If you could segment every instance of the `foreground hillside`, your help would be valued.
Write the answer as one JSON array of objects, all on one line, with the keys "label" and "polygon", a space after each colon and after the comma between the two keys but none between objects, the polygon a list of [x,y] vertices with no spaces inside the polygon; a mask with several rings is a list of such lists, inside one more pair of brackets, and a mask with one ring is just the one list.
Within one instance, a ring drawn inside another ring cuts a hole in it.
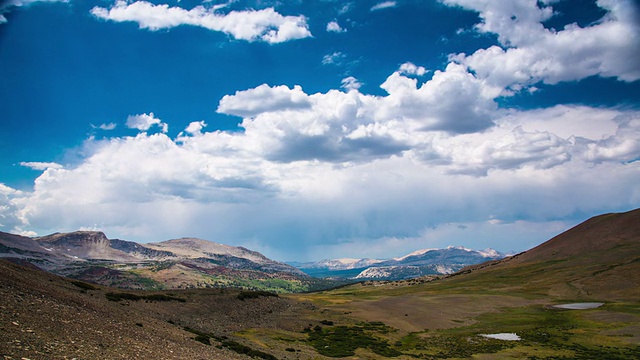
[{"label": "foreground hillside", "polygon": [[[248,348],[244,339],[236,334],[255,328],[271,328],[299,332],[304,326],[296,316],[310,309],[312,305],[263,293],[216,289],[178,290],[170,292],[124,291],[63,278],[35,269],[0,260],[0,353],[7,359],[69,359],[73,358],[88,359],[247,359],[241,353],[253,350],[258,354],[257,346]],[[207,332],[218,338],[209,340],[210,346],[195,340],[200,332]],[[279,352],[285,354],[284,346]]]},{"label": "foreground hillside", "polygon": [[[640,359],[640,299],[637,286],[640,272],[640,209],[626,213],[602,215],[589,220],[535,248],[513,257],[467,268],[456,274],[444,277],[429,277],[393,282],[368,282],[317,293],[280,295],[236,290],[199,289],[149,292],[113,289],[76,282],[39,271],[0,261],[0,292],[3,302],[0,306],[0,353],[11,358],[113,358],[222,359],[245,358],[286,359],[326,359],[330,358],[373,359],[388,358],[421,359]],[[584,310],[564,310],[553,306],[577,302],[595,303],[596,307]],[[482,335],[506,333],[511,340],[488,338]]]}]

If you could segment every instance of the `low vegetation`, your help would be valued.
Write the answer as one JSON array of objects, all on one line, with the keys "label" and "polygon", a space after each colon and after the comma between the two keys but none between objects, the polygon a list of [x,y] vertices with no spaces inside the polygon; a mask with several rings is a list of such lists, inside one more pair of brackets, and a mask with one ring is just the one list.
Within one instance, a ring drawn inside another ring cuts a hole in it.
[{"label": "low vegetation", "polygon": [[242,291],[237,295],[237,299],[244,301],[244,300],[249,299],[256,299],[262,297],[278,297],[278,294],[272,292],[264,291]]},{"label": "low vegetation", "polygon": [[70,283],[81,289],[86,291],[93,290],[97,290],[98,288],[88,283],[81,281],[75,280],[71,280]]},{"label": "low vegetation", "polygon": [[124,300],[137,301],[141,300],[152,301],[171,301],[186,302],[185,299],[166,294],[159,294],[139,295],[130,293],[120,292],[116,293],[110,292],[105,294],[105,295],[108,300],[118,302]]},{"label": "low vegetation", "polygon": [[275,356],[252,348],[229,339],[225,336],[217,336],[188,327],[184,327],[184,330],[196,335],[195,340],[211,347],[211,339],[219,343],[218,348],[226,348],[240,354],[246,355],[250,357],[268,360],[278,360]]},{"label": "low vegetation", "polygon": [[337,326],[324,328],[317,326],[313,329],[305,328],[304,332],[308,333],[308,343],[316,349],[320,354],[331,357],[342,357],[353,356],[358,348],[368,349],[377,354],[386,357],[395,357],[403,354],[396,350],[389,345],[388,341],[379,336],[382,334],[387,334],[393,330],[382,323],[376,322],[369,323],[364,322],[353,326]]}]

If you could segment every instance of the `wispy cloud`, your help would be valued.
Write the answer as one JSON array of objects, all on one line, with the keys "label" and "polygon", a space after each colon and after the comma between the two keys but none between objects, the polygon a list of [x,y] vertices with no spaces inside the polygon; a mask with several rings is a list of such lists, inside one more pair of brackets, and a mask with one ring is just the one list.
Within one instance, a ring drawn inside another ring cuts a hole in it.
[{"label": "wispy cloud", "polygon": [[322,63],[324,65],[334,64],[335,65],[342,63],[342,62],[346,57],[346,55],[341,52],[333,52],[333,53],[323,56]]},{"label": "wispy cloud", "polygon": [[114,130],[117,126],[117,124],[112,122],[113,123],[104,123],[97,126],[93,125],[90,125],[94,128],[96,128],[102,130],[109,131]]},{"label": "wispy cloud", "polygon": [[395,1],[385,1],[375,5],[369,10],[374,11],[385,9],[397,7],[397,2]]},{"label": "wispy cloud", "polygon": [[63,166],[57,163],[53,162],[21,162],[20,165],[26,167],[28,167],[34,170],[40,170],[40,171],[48,169],[59,169],[63,168]]},{"label": "wispy cloud", "polygon": [[352,76],[350,76],[341,80],[341,86],[343,89],[350,90],[359,90],[362,85],[362,83],[356,78]]},{"label": "wispy cloud", "polygon": [[169,29],[177,26],[188,25],[202,27],[209,30],[222,32],[230,35],[236,39],[250,41],[263,41],[269,43],[279,43],[311,36],[307,23],[307,19],[303,16],[284,16],[278,13],[272,7],[260,10],[232,11],[226,14],[216,12],[219,7],[207,9],[203,6],[198,6],[188,10],[178,7],[171,7],[165,4],[156,5],[146,1],[138,1],[131,3],[121,0],[117,0],[111,8],[94,7],[90,12],[97,18],[119,22],[132,21],[138,23],[140,27],[153,31],[163,29]]}]

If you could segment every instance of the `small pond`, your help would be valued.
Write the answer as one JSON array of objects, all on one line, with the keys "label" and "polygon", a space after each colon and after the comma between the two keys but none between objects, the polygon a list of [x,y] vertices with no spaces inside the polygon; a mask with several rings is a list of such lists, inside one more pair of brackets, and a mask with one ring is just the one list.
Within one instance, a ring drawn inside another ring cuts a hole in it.
[{"label": "small pond", "polygon": [[515,333],[497,333],[495,334],[481,334],[479,335],[488,338],[503,340],[514,341],[518,341],[522,339]]},{"label": "small pond", "polygon": [[551,307],[559,309],[578,310],[594,309],[604,305],[604,303],[596,302],[587,302],[583,303],[574,303],[566,304],[554,305]]}]

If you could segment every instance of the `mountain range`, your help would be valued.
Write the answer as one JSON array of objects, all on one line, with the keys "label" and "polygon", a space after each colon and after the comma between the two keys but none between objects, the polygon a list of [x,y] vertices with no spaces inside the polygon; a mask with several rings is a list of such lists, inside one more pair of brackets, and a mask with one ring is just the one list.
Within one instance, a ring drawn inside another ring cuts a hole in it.
[{"label": "mountain range", "polygon": [[196,238],[184,238],[144,244],[118,239],[109,239],[104,233],[97,231],[76,231],[31,238],[18,235],[0,232],[0,257],[10,258],[19,263],[28,263],[59,275],[115,287],[146,290],[163,289],[236,287],[281,292],[297,292],[337,286],[349,282],[364,280],[396,280],[436,274],[449,274],[469,265],[505,257],[494,250],[478,251],[458,247],[420,250],[399,258],[386,260],[368,259],[348,259],[326,260],[314,263],[283,263],[272,260],[257,252],[241,247],[236,247]]},{"label": "mountain range", "polygon": [[384,260],[378,259],[355,259],[347,258],[301,263],[290,262],[289,264],[294,266],[312,276],[327,278],[336,278],[341,279],[350,278],[358,280],[399,280],[428,275],[442,275],[454,273],[467,266],[491,260],[501,259],[508,256],[492,249],[487,249],[483,251],[469,249],[459,246],[450,246],[444,249],[428,249],[418,250],[398,258]]},{"label": "mountain range", "polygon": [[46,236],[32,238],[0,232],[0,257],[9,258],[18,263],[28,263],[56,274],[109,286],[134,289],[162,289],[234,287],[269,290],[278,292],[305,291],[318,286],[321,281],[314,279],[292,266],[269,259],[260,253],[243,248],[220,244],[196,238],[183,238],[154,243],[143,244],[117,239],[108,239],[104,233],[95,231],[78,231],[69,233],[57,233]]}]

